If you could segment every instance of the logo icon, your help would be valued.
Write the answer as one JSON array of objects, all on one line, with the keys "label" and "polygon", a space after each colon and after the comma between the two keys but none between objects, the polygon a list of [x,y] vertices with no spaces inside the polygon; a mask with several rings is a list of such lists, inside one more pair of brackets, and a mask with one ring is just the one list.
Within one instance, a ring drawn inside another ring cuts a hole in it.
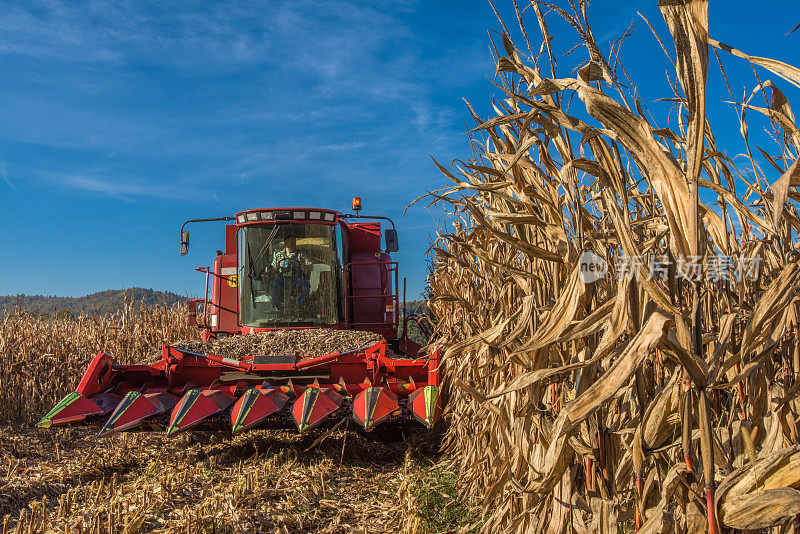
[{"label": "logo icon", "polygon": [[584,283],[591,283],[600,280],[605,277],[608,270],[608,266],[605,260],[590,250],[587,250],[582,253],[579,258],[579,278]]}]

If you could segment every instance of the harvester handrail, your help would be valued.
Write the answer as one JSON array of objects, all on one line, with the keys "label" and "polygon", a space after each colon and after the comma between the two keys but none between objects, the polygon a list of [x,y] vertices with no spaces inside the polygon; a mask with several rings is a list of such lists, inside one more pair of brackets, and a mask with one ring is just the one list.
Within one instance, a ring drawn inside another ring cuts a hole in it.
[{"label": "harvester handrail", "polygon": [[[203,301],[203,316],[202,327],[207,330],[212,329],[208,325],[209,301],[208,297],[209,291],[208,283],[209,281],[209,276],[218,278],[227,281],[231,280],[230,275],[223,275],[214,273],[212,269],[208,267],[196,267],[195,270],[206,275],[205,292],[204,298],[200,299],[192,299],[196,302]],[[212,302],[212,304],[217,310],[226,311],[234,314],[238,314],[238,310],[231,309]]]}]

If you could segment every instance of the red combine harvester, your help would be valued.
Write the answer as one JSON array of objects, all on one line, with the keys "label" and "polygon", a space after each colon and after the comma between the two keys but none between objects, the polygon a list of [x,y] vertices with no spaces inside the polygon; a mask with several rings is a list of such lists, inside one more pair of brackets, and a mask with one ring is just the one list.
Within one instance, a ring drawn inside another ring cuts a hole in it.
[{"label": "red combine harvester", "polygon": [[[181,226],[181,255],[188,253],[189,237],[185,224],[208,221],[230,221],[225,227],[225,252],[218,251],[212,267],[195,269],[206,274],[206,297],[189,303],[189,320],[201,330],[204,342],[235,336],[251,336],[259,332],[318,328],[378,333],[385,339],[368,346],[317,356],[290,354],[255,354],[237,358],[195,352],[164,344],[161,359],[153,364],[117,365],[109,354],[96,354],[74,393],[68,395],[39,422],[38,426],[98,425],[102,436],[121,431],[166,429],[169,435],[188,429],[229,429],[236,433],[257,427],[292,427],[302,432],[323,425],[331,425],[350,417],[368,432],[379,426],[411,422],[431,428],[442,415],[439,392],[438,353],[422,354],[420,346],[407,337],[408,322],[419,318],[400,312],[397,263],[390,260],[389,253],[398,251],[396,230],[390,218],[358,215],[362,203],[357,196],[353,201],[354,215],[316,208],[273,208],[242,211],[234,217],[189,220]],[[385,231],[385,247],[381,248],[381,229],[379,220],[390,221],[392,228]]]}]

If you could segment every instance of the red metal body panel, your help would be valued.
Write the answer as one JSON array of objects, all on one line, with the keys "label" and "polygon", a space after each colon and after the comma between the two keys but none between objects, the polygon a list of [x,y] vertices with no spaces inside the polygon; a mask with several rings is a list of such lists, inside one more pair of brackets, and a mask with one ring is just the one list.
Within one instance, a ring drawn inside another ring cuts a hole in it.
[{"label": "red metal body panel", "polygon": [[381,234],[380,223],[374,222],[366,223],[350,223],[346,225],[349,232],[349,244],[351,254],[360,253],[379,253],[381,250],[380,244]]},{"label": "red metal body panel", "polygon": [[168,431],[168,435],[181,431],[193,428],[203,423],[203,421],[229,407],[236,399],[226,391],[220,390],[202,390],[194,389],[187,393],[175,407],[172,412]]},{"label": "red metal body panel", "polygon": [[238,229],[236,225],[225,225],[225,254],[232,255],[237,255],[237,233]]},{"label": "red metal body panel", "polygon": [[124,396],[98,435],[102,436],[136,427],[148,418],[165,413],[172,410],[179,400],[176,396],[161,392],[142,394],[137,391],[130,391]]},{"label": "red metal body panel", "polygon": [[231,426],[234,434],[254,427],[265,421],[270,416],[280,411],[290,398],[277,387],[268,387],[258,386],[247,390],[243,396],[235,403],[231,411]]},{"label": "red metal body panel", "polygon": [[75,391],[86,397],[101,392],[107,388],[113,377],[112,369],[113,359],[110,355],[103,353],[99,353],[94,357]]},{"label": "red metal body panel", "polygon": [[304,432],[322,424],[330,417],[338,411],[342,404],[343,399],[341,395],[327,388],[322,388],[318,386],[313,386],[306,389],[298,398],[294,403],[291,410],[294,421],[299,431]]},{"label": "red metal body panel", "polygon": [[[378,253],[352,253],[352,260],[345,269],[349,277],[346,298],[352,302],[352,317],[347,321],[353,326],[369,326],[390,325],[394,323],[396,308],[395,304],[396,296],[392,290],[393,286],[391,274],[396,274],[396,263],[390,261],[388,254]],[[387,306],[390,310],[387,314]]]},{"label": "red metal body panel", "polygon": [[395,397],[384,388],[370,387],[358,394],[353,401],[353,417],[365,430],[370,431],[373,427],[386,421],[390,418],[400,414],[400,408]]},{"label": "red metal body panel", "polygon": [[[210,310],[210,326],[212,332],[220,332],[235,333],[240,331],[238,320],[238,299],[236,271],[237,267],[237,256],[226,254],[215,258],[213,263],[211,284],[212,288],[212,296]],[[217,318],[213,319],[216,314]]]}]

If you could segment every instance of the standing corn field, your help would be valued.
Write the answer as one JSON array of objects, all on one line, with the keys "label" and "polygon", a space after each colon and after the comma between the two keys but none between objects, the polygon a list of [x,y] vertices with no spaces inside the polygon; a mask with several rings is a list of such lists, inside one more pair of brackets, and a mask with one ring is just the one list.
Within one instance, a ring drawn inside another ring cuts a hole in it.
[{"label": "standing corn field", "polygon": [[[800,136],[789,101],[779,85],[800,85],[800,70],[779,61],[748,55],[709,37],[707,1],[660,0],[659,7],[675,47],[659,40],[672,62],[677,82],[665,96],[676,105],[670,123],[648,118],[616,50],[611,61],[602,54],[589,27],[585,2],[570,2],[562,8],[541,2],[515,8],[525,47],[515,45],[504,22],[496,79],[504,98],[494,103],[495,116],[483,118],[472,112],[476,125],[470,142],[477,155],[452,171],[438,167],[455,185],[429,196],[447,209],[454,229],[440,234],[431,249],[430,308],[437,320],[435,344],[443,348],[449,403],[448,448],[459,461],[466,491],[483,499],[486,532],[616,532],[621,521],[642,532],[719,532],[722,526],[749,531],[790,523],[800,511],[800,444],[797,426],[800,354],[797,317],[800,283],[798,200]],[[738,107],[745,153],[735,160],[727,154],[741,147],[718,147],[704,108],[710,56],[722,66],[722,53],[753,64],[756,88]],[[571,72],[558,73],[548,25],[558,16],[577,32],[585,57]],[[752,145],[747,123],[763,115],[770,144]],[[534,12],[543,44],[531,43],[521,14]]]},{"label": "standing corn field", "polygon": [[127,298],[119,313],[108,316],[80,316],[73,318],[54,318],[37,315],[23,309],[9,309],[0,319],[0,422],[35,422],[39,416],[67,393],[73,390],[94,355],[101,351],[116,355],[122,364],[157,358],[162,343],[179,340],[193,340],[198,337],[196,329],[187,323],[185,307],[141,306],[138,310],[131,299]]}]

